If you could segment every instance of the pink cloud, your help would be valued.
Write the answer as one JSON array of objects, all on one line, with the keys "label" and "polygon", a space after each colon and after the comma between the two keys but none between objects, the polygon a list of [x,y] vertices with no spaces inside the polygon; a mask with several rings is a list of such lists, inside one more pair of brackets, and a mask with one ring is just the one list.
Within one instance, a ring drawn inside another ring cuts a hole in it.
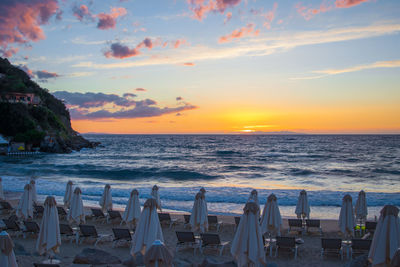
[{"label": "pink cloud", "polygon": [[187,43],[186,39],[179,39],[173,42],[173,44],[174,48],[178,48],[182,45],[186,44]]},{"label": "pink cloud", "polygon": [[17,48],[7,48],[11,44],[25,44],[31,41],[36,42],[45,39],[45,35],[41,27],[41,25],[48,23],[49,19],[58,11],[58,4],[56,0],[32,0],[28,1],[22,0],[0,0],[0,51],[3,55],[10,56],[17,52]]},{"label": "pink cloud", "polygon": [[127,46],[123,45],[119,43],[113,43],[110,48],[110,50],[105,52],[104,54],[107,58],[111,58],[112,57],[122,59],[130,57],[139,55],[140,53],[140,51],[136,48],[131,49]]},{"label": "pink cloud", "polygon": [[150,38],[146,38],[136,47],[138,48],[147,47],[148,49],[152,49],[154,45],[151,39]]},{"label": "pink cloud", "polygon": [[255,25],[253,24],[248,24],[248,25],[239,29],[234,30],[231,34],[226,35],[219,38],[219,43],[224,43],[233,41],[235,39],[239,39],[245,37],[252,36],[256,36],[259,34],[259,30],[255,30]]},{"label": "pink cloud", "polygon": [[295,8],[296,8],[298,13],[302,16],[305,18],[303,19],[309,20],[316,15],[320,13],[324,13],[334,8],[334,7],[326,5],[325,0],[324,2],[320,4],[319,8],[311,8],[304,6],[303,6],[301,2],[296,4]]},{"label": "pink cloud", "polygon": [[347,8],[355,6],[360,4],[364,2],[368,2],[368,0],[336,0],[335,5],[338,8]]},{"label": "pink cloud", "polygon": [[146,89],[142,88],[136,88],[135,91],[143,92],[148,91]]},{"label": "pink cloud", "polygon": [[228,23],[231,19],[232,17],[232,12],[227,12],[226,17],[224,21],[224,24]]},{"label": "pink cloud", "polygon": [[186,62],[181,65],[188,66],[195,66],[195,63],[191,62]]},{"label": "pink cloud", "polygon": [[80,21],[83,21],[84,19],[93,20],[93,16],[94,17],[87,6],[82,4],[83,5],[78,6],[74,6],[72,10],[73,11],[73,15]]},{"label": "pink cloud", "polygon": [[227,8],[233,7],[237,5],[242,1],[240,0],[188,0],[189,8],[194,14],[194,18],[201,20],[206,17],[206,15],[210,12],[217,12],[224,13]]},{"label": "pink cloud", "polygon": [[104,30],[108,29],[112,29],[115,28],[116,24],[116,19],[119,17],[125,16],[127,14],[127,10],[126,9],[122,7],[117,7],[119,8],[112,8],[110,13],[109,14],[105,13],[101,13],[97,15],[97,16],[99,20],[97,26],[97,28]]},{"label": "pink cloud", "polygon": [[278,7],[278,3],[276,2],[275,2],[272,9],[264,13],[263,9],[253,10],[255,9],[250,10],[250,11],[253,15],[262,17],[264,20],[263,26],[269,29],[271,28],[271,24],[275,18],[276,12]]}]

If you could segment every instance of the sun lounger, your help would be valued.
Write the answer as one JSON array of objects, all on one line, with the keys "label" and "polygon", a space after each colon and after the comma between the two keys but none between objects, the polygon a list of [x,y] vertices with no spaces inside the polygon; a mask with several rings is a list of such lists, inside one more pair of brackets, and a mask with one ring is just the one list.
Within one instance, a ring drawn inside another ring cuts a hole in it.
[{"label": "sun lounger", "polygon": [[222,222],[218,221],[218,220],[217,216],[213,215],[208,215],[208,222],[209,226],[212,226],[216,227],[217,232],[219,231],[220,227],[222,224]]},{"label": "sun lounger", "polygon": [[14,211],[14,209],[8,201],[0,201],[0,207],[2,212],[10,213],[10,212]]},{"label": "sun lounger", "polygon": [[285,237],[277,236],[276,239],[275,253],[275,257],[277,257],[279,248],[280,249],[288,249],[292,251],[294,251],[294,258],[297,259],[297,253],[298,247],[296,243],[295,237]]},{"label": "sun lounger", "polygon": [[288,229],[288,233],[289,235],[290,231],[295,230],[295,231],[299,231],[303,232],[304,228],[303,230],[303,224],[302,219],[288,219],[289,228]]},{"label": "sun lounger", "polygon": [[203,253],[205,247],[210,247],[219,249],[219,253],[221,257],[222,256],[223,250],[226,245],[230,243],[228,242],[221,242],[218,234],[205,233],[201,233],[201,253]]},{"label": "sun lounger", "polygon": [[185,228],[189,226],[190,226],[190,215],[186,214],[182,216],[184,216],[184,226]]},{"label": "sun lounger", "polygon": [[60,219],[66,218],[67,214],[67,213],[64,208],[65,207],[59,206],[57,206],[57,208],[58,214]]},{"label": "sun lounger", "polygon": [[170,214],[168,213],[158,213],[159,219],[161,224],[165,223],[169,224],[170,229],[174,224],[178,223],[177,222],[177,219],[171,219]]},{"label": "sun lounger", "polygon": [[193,232],[190,232],[176,231],[177,241],[176,247],[176,251],[177,253],[180,248],[193,248],[193,252],[195,255],[196,249],[200,248],[200,244],[199,240],[196,240]]},{"label": "sun lounger", "polygon": [[339,254],[341,258],[341,260],[343,260],[343,256],[342,239],[336,238],[322,238],[321,241],[321,258],[323,258],[324,254],[333,253]]},{"label": "sun lounger", "polygon": [[93,219],[98,220],[103,220],[103,223],[106,218],[106,217],[102,210],[97,208],[91,208],[92,216]]},{"label": "sun lounger", "polygon": [[18,221],[13,218],[10,217],[9,219],[3,219],[3,221],[5,225],[7,231],[11,231],[15,232],[19,234],[21,232],[21,228],[18,223]]},{"label": "sun lounger", "polygon": [[366,221],[365,224],[366,232],[368,232],[372,234],[374,233],[377,225],[377,222],[371,221]]},{"label": "sun lounger", "polygon": [[44,208],[43,206],[34,204],[33,206],[34,208],[34,217],[42,216],[44,212]]},{"label": "sun lounger", "polygon": [[352,239],[351,243],[350,254],[350,258],[352,258],[352,255],[355,254],[360,254],[367,253],[369,252],[372,241],[373,240],[363,239]]},{"label": "sun lounger", "polygon": [[112,229],[114,236],[112,247],[114,248],[117,242],[120,241],[125,241],[129,243],[131,242],[132,238],[131,234],[129,229],[123,228],[114,228]]},{"label": "sun lounger", "polygon": [[109,221],[111,220],[115,220],[120,219],[118,220],[122,221],[122,219],[121,215],[119,211],[115,211],[111,210],[109,212],[108,210],[107,219],[107,223],[111,222]]},{"label": "sun lounger", "polygon": [[23,233],[24,238],[26,238],[26,235],[27,233],[32,234],[39,234],[40,230],[40,228],[38,224],[34,221],[24,221],[25,230],[24,228]]},{"label": "sun lounger", "polygon": [[322,234],[322,229],[320,224],[320,220],[310,219],[306,219],[306,231],[309,232],[310,228],[316,228],[320,233],[321,236]]},{"label": "sun lounger", "polygon": [[66,224],[61,224],[60,222],[59,226],[60,230],[60,235],[65,236],[63,237],[71,238],[70,241],[72,244],[72,240],[76,237],[76,233],[74,231],[71,227],[70,225]]},{"label": "sun lounger", "polygon": [[92,238],[96,239],[94,246],[96,247],[99,242],[104,240],[107,237],[109,237],[109,235],[98,235],[96,228],[92,225],[85,225],[81,224],[80,226],[79,224],[80,232],[78,237],[77,235],[77,244],[79,244],[83,242],[83,239]]}]

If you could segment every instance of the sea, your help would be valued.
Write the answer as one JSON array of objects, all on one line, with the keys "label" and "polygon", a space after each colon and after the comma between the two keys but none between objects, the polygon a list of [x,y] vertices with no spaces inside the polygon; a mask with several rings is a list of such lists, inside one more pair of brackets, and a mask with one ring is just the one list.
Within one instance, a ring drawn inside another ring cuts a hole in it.
[{"label": "sea", "polygon": [[3,190],[14,192],[23,192],[24,185],[29,181],[31,177],[35,177],[39,199],[44,199],[48,195],[53,195],[61,205],[67,181],[70,180],[82,189],[84,204],[97,206],[105,184],[111,184],[114,207],[124,209],[132,189],[137,188],[142,203],[149,197],[153,185],[158,184],[163,211],[190,212],[192,208],[194,197],[201,187],[205,187],[209,214],[241,214],[251,191],[257,189],[262,210],[269,194],[274,193],[277,197],[282,217],[293,217],[299,192],[304,189],[308,192],[312,218],[331,219],[338,219],[342,199],[345,194],[350,194],[355,205],[359,190],[364,190],[367,196],[368,218],[375,219],[384,205],[389,204],[400,206],[400,135],[108,135],[92,134],[83,136],[92,141],[100,141],[101,145],[94,149],[86,149],[68,154],[45,154],[21,157],[0,156],[0,175],[3,179]]}]

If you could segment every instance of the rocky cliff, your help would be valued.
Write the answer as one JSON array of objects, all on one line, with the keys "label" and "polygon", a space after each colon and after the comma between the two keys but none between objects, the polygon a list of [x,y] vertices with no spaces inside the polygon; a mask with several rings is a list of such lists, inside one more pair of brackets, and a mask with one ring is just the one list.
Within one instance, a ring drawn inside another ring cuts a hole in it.
[{"label": "rocky cliff", "polygon": [[[27,73],[19,68],[14,66],[6,59],[0,58],[0,134],[16,142],[25,142],[28,146],[39,147],[41,151],[45,152],[60,153],[68,153],[74,150],[79,150],[86,147],[90,148],[94,147],[99,143],[94,143],[87,140],[74,131],[71,126],[69,112],[62,101],[58,99],[30,79]],[[35,98],[35,103],[25,103],[28,101],[15,101],[15,96],[31,95],[33,94]]]}]

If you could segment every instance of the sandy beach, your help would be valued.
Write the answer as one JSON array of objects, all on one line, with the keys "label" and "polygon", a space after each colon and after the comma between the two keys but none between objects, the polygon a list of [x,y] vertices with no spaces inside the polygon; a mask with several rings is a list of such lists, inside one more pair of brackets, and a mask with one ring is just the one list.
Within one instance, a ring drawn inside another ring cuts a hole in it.
[{"label": "sandy beach", "polygon": [[[302,236],[293,231],[288,235],[300,237],[304,240],[304,244],[299,245],[298,256],[295,261],[293,253],[283,251],[276,257],[272,256],[267,253],[267,263],[275,262],[279,267],[292,266],[343,266],[348,260],[341,261],[339,256],[333,255],[321,259],[320,255],[321,249],[321,238],[318,232],[310,233]],[[206,259],[213,262],[220,263],[229,262],[233,260],[230,251],[229,245],[225,249],[221,257],[216,250],[206,249],[202,255],[198,250],[194,256],[192,249],[183,249],[176,252],[175,249],[177,241],[175,231],[189,231],[184,226],[183,214],[172,213],[170,217],[178,219],[179,222],[170,229],[167,225],[163,226],[163,233],[166,245],[174,256],[174,266],[196,266],[201,263]],[[99,235],[110,235],[96,246],[97,249],[103,250],[119,258],[122,262],[130,257],[129,244],[119,244],[114,248],[112,248],[112,228],[120,228],[119,221],[112,222],[105,224],[101,222],[95,221],[90,218],[90,207],[85,207],[87,215],[87,224],[95,225]],[[29,236],[25,239],[20,236],[10,233],[15,244],[15,251],[19,267],[32,266],[33,261],[34,263],[42,262],[45,258],[44,256],[39,256],[35,249],[36,240],[36,236]],[[71,243],[69,239],[63,238],[60,253],[56,256],[61,262],[61,266],[72,266],[75,255],[79,254],[84,248],[94,248],[94,241],[89,240],[81,244]],[[234,236],[235,229],[233,216],[217,216],[223,224],[218,233],[222,241],[232,241]],[[323,237],[340,237],[339,229],[335,220],[321,220],[321,224],[323,231]],[[15,207],[18,202],[18,193],[6,193],[7,200]],[[283,233],[287,234],[288,224],[287,218],[283,218]],[[41,217],[34,220],[40,225]],[[10,215],[2,214],[0,218],[6,218]],[[215,233],[216,229],[210,229],[209,232]],[[106,265],[109,266],[123,266],[121,265]],[[60,223],[67,223],[61,219]]]}]

